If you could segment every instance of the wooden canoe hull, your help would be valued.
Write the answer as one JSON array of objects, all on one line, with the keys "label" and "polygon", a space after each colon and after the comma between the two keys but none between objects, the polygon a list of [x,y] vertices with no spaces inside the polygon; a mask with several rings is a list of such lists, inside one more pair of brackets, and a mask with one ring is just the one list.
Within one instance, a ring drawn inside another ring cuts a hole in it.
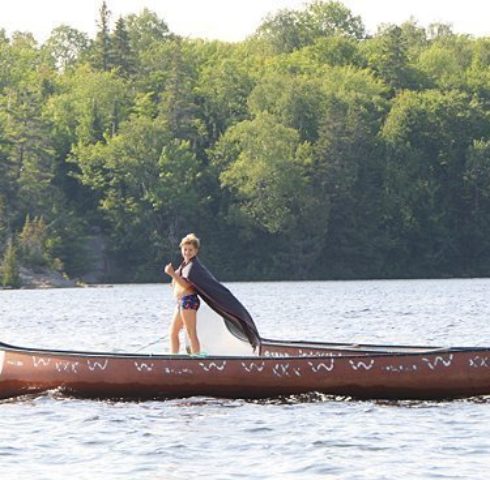
[{"label": "wooden canoe hull", "polygon": [[202,396],[233,398],[265,398],[313,392],[367,399],[446,399],[490,394],[490,349],[449,349],[412,353],[370,353],[323,356],[291,356],[285,357],[265,356],[243,357],[221,356],[201,358],[182,356],[68,352],[26,349],[0,344],[0,399],[56,389],[65,394],[78,397],[144,399]]}]

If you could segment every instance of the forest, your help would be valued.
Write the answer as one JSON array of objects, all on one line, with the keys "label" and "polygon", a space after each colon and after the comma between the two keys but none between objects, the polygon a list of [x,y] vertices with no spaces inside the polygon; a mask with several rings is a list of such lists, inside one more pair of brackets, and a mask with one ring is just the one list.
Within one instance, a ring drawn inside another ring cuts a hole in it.
[{"label": "forest", "polygon": [[150,10],[113,19],[109,2],[101,2],[95,38],[64,24],[54,29],[46,41],[40,45],[30,32],[0,33],[0,282],[5,286],[20,287],[19,268],[50,268],[73,278],[92,278],[98,282],[150,282],[162,280],[162,264],[179,261],[179,239],[191,231],[202,239],[201,258],[221,280],[297,280],[490,276],[490,38],[457,34],[445,23],[420,27],[415,18],[398,25],[380,25],[375,34],[368,34],[362,20],[338,1],[313,1],[300,10],[282,10],[268,16],[246,40],[232,43],[180,37],[172,32],[164,20]]}]

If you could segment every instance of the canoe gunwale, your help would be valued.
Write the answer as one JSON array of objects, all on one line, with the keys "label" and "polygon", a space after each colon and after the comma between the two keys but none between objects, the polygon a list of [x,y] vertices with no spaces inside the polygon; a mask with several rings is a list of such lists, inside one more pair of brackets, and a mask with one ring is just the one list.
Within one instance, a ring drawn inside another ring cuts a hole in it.
[{"label": "canoe gunwale", "polygon": [[[277,346],[283,345],[286,346],[297,346],[317,348],[317,347],[340,348],[345,348],[349,347],[358,349],[363,348],[376,348],[409,349],[419,349],[450,348],[452,347],[443,347],[431,345],[427,345],[423,346],[419,345],[406,345],[374,344],[368,344],[353,342],[354,343],[330,342],[326,343],[317,341],[293,340],[282,340],[261,338],[261,344],[269,344]],[[456,348],[474,348],[472,347],[453,347]]]},{"label": "canoe gunwale", "polygon": [[[119,352],[100,352],[65,350],[58,350],[16,346],[0,342],[0,351],[39,355],[82,357],[132,359],[175,360],[195,360],[199,361],[216,359],[225,360],[281,360],[293,360],[318,359],[322,357],[317,354],[292,355],[288,354],[280,355],[242,355],[238,356],[226,355],[208,355],[204,357],[181,354],[164,354]],[[414,357],[422,355],[461,353],[480,353],[485,352],[490,354],[490,347],[435,347],[410,351],[396,351],[397,346],[385,345],[386,351],[377,350],[371,351],[357,349],[350,349],[348,344],[343,343],[344,347],[333,347],[329,344],[316,343],[317,348],[324,348],[329,350],[342,352],[342,357],[355,358],[365,358],[367,353],[372,357],[378,358],[389,357]],[[290,346],[289,342],[278,342],[286,346]],[[298,342],[291,342],[292,347]],[[380,345],[376,347],[384,347]]]}]

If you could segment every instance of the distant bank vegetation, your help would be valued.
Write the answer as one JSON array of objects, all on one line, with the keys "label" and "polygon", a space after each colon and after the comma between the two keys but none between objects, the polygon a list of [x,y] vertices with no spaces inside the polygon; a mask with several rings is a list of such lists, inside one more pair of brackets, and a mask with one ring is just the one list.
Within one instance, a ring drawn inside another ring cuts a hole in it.
[{"label": "distant bank vegetation", "polygon": [[490,39],[455,34],[448,25],[437,24],[423,29],[415,21],[381,26],[375,35],[367,35],[362,20],[339,2],[313,2],[301,10],[282,10],[266,19],[253,35],[238,43],[181,38],[170,31],[165,21],[149,10],[115,19],[104,2],[101,7],[96,38],[62,24],[40,46],[29,33],[0,34],[0,267],[3,285],[19,286],[19,267],[54,269],[79,278],[92,275],[95,281],[153,281],[161,278],[161,264],[176,255],[179,237],[194,230],[203,240],[202,256],[221,279],[308,279],[452,276],[489,276],[490,267]]}]

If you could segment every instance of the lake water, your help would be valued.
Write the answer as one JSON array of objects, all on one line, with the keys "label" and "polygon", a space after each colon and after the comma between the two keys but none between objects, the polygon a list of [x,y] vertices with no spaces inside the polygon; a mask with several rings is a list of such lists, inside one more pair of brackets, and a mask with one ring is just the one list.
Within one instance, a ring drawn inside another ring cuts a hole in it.
[{"label": "lake water", "polygon": [[[490,397],[441,402],[397,402],[361,401],[317,395],[268,401],[227,400],[199,397],[168,401],[124,402],[65,399],[54,393],[0,401],[0,478],[8,480],[107,479],[344,479],[348,480],[393,479],[488,479],[490,464]],[[467,279],[457,280],[235,283],[227,284],[253,314],[262,337],[271,338],[449,346],[488,346],[490,342],[490,279]],[[100,288],[0,291],[0,340],[23,346],[82,350],[166,352],[166,333],[173,306],[168,285],[129,285]]]}]

